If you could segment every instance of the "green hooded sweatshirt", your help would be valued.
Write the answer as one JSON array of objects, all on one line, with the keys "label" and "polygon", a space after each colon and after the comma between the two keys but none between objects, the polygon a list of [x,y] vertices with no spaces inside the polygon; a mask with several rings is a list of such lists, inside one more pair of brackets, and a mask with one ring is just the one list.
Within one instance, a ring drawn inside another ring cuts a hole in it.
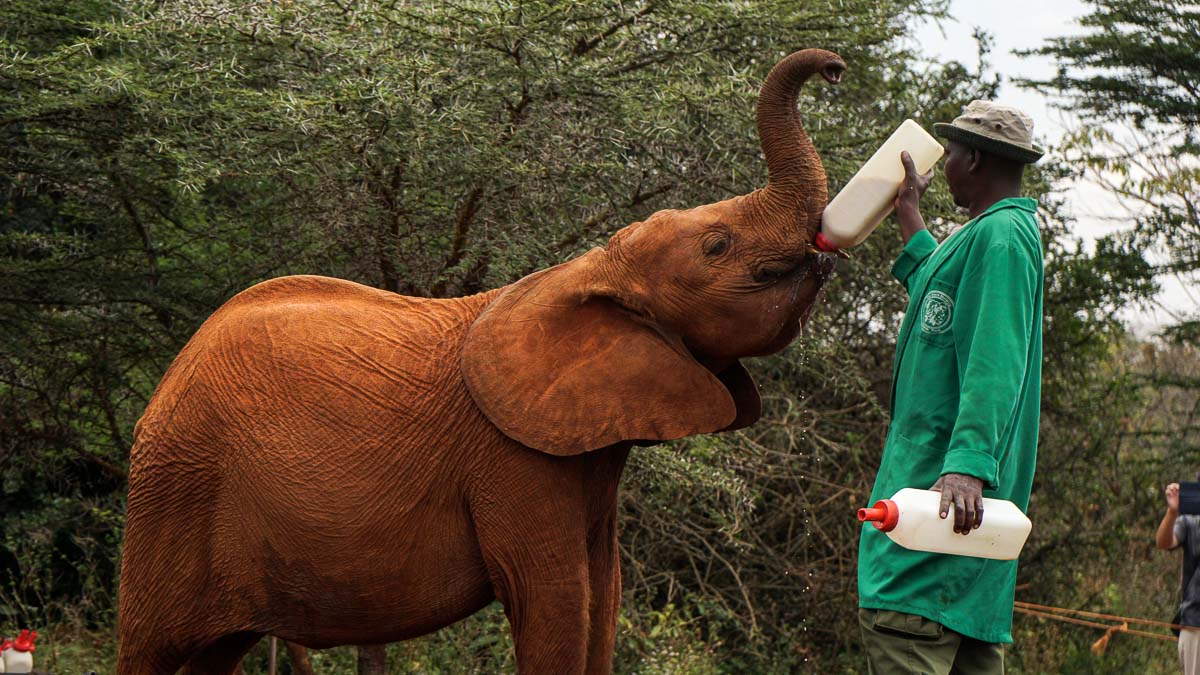
[{"label": "green hooded sweatshirt", "polygon": [[[1035,200],[1011,197],[998,202],[939,245],[927,231],[918,232],[907,244],[891,270],[909,293],[910,302],[898,336],[891,407],[892,419],[870,502],[885,499],[904,487],[928,489],[945,473],[969,474],[984,481],[984,497],[1009,500],[1026,511],[1034,473],[1039,420],[1042,341],[1043,263]],[[901,547],[868,523],[861,531],[858,578],[861,607],[921,615],[966,636],[988,642],[1010,642],[1017,562],[910,551]]]}]

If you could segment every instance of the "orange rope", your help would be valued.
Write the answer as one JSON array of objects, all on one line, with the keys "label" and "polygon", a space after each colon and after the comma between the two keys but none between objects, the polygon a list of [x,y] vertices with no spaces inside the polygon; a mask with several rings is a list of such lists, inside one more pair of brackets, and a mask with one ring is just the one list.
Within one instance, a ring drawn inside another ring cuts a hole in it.
[{"label": "orange rope", "polygon": [[1128,628],[1127,624],[1123,623],[1119,625],[1104,624],[1071,617],[1028,609],[1021,607],[1014,607],[1014,611],[1041,618],[1053,619],[1085,626],[1113,631],[1122,632],[1169,641],[1177,641],[1176,636]]},{"label": "orange rope", "polygon": [[1133,618],[1072,609],[1041,605],[1022,601],[1015,601],[1015,608],[1021,608],[1046,612],[1052,612],[1070,614],[1091,618],[1104,619],[1126,623],[1150,625],[1159,627],[1180,629],[1182,626],[1155,620]]},{"label": "orange rope", "polygon": [[[1100,655],[1104,652],[1112,635],[1117,632],[1122,632],[1140,636],[1174,642],[1178,640],[1176,636],[1128,628],[1130,623],[1177,629],[1188,629],[1186,627],[1155,620],[1132,618],[1073,609],[1041,605],[1020,601],[1014,601],[1014,611],[1038,618],[1051,619],[1105,630],[1105,634],[1091,646],[1092,651]],[[1121,622],[1115,625],[1097,622],[1071,616],[1069,614],[1095,619]]]},{"label": "orange rope", "polygon": [[1114,627],[1110,624],[1103,624],[1070,617],[1031,610],[1020,607],[1014,607],[1014,611],[1041,618],[1054,619],[1095,628],[1108,629]]}]

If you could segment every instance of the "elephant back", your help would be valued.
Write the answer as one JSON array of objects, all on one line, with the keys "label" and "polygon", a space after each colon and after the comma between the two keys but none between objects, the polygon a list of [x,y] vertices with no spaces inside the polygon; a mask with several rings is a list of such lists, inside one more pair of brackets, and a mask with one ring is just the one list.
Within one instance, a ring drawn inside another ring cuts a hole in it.
[{"label": "elephant back", "polygon": [[190,466],[226,473],[227,467],[242,466],[239,476],[257,473],[264,464],[306,464],[339,474],[377,456],[395,452],[405,438],[431,439],[448,424],[444,407],[461,398],[460,407],[469,404],[457,365],[466,329],[497,292],[450,300],[407,297],[343,280],[314,276],[290,276],[261,283],[236,295],[204,322],[165,374],[136,429],[131,462],[131,482],[138,473],[152,468]]}]

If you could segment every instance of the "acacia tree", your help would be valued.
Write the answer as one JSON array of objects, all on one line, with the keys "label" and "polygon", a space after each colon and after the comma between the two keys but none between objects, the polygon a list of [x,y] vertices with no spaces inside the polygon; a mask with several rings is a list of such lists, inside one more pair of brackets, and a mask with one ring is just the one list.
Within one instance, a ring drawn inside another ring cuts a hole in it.
[{"label": "acacia tree", "polygon": [[[24,620],[59,620],[85,590],[94,603],[82,616],[97,626],[109,622],[126,461],[132,428],[160,374],[201,320],[229,296],[257,280],[288,272],[325,273],[415,295],[455,295],[502,284],[584,250],[655,209],[703,203],[752,189],[764,174],[752,117],[758,83],[778,57],[803,46],[837,49],[852,65],[857,79],[841,91],[814,87],[805,92],[804,118],[836,181],[843,179],[884,130],[923,102],[886,100],[910,75],[896,41],[909,17],[940,13],[942,1],[693,4],[666,2],[516,3],[161,2],[90,1],[55,4],[19,2],[4,5],[0,100],[0,175],[5,176],[2,402],[6,533],[14,543],[2,559],[6,615]],[[677,492],[696,471],[735,487],[744,485],[719,459],[691,456],[650,454],[631,473]],[[894,314],[897,295],[856,279],[863,306],[878,314]],[[680,603],[716,588],[699,581],[664,597]],[[734,618],[747,611],[724,598],[758,599],[728,588],[719,598]],[[710,482],[714,495],[694,508],[727,507],[730,497]],[[631,571],[667,566],[666,554],[629,563]],[[664,577],[649,572],[639,581],[648,595]],[[755,498],[752,489],[736,487],[737,503]]]},{"label": "acacia tree", "polygon": [[[1128,210],[1123,215],[1134,223],[1127,244],[1159,255],[1159,274],[1187,274],[1200,269],[1200,96],[1200,3],[1171,0],[1092,0],[1092,11],[1079,21],[1084,30],[1080,35],[1050,39],[1043,47],[1026,53],[1054,57],[1060,66],[1056,77],[1042,81],[1022,80],[1025,85],[1059,97],[1062,108],[1078,116],[1082,124],[1066,145],[1080,171],[1115,194]],[[1183,316],[1172,331],[1188,341],[1196,339],[1198,325],[1194,318]]]}]

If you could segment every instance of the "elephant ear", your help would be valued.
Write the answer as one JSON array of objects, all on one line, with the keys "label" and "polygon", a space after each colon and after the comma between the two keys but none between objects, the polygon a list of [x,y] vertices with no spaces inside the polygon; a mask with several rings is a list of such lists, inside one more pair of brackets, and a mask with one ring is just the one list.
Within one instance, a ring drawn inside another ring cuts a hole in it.
[{"label": "elephant ear", "polygon": [[738,362],[716,376],[693,358],[681,341],[611,299],[613,295],[595,287],[590,281],[592,264],[604,252],[596,250],[580,258],[526,277],[501,294],[477,319],[467,333],[462,355],[462,372],[471,395],[482,411],[503,433],[529,447],[557,456],[575,455],[625,441],[664,441],[695,434],[745,427],[758,419],[760,404],[755,383]]}]

